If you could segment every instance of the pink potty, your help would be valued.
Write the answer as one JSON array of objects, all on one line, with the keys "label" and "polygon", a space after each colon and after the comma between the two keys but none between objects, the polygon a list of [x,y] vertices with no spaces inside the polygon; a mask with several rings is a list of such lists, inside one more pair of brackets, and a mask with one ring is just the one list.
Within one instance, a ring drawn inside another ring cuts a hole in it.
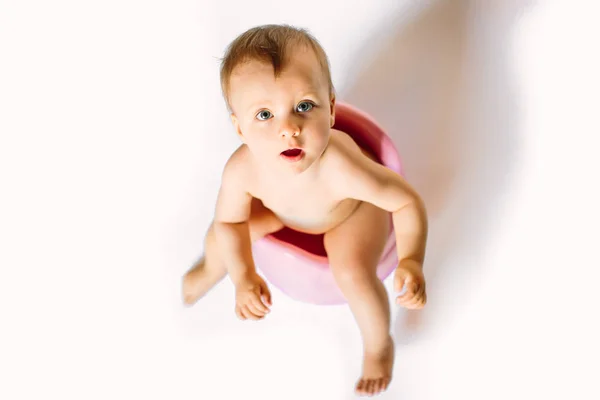
[{"label": "pink potty", "polygon": [[[293,299],[311,304],[326,305],[345,304],[346,300],[339,289],[329,268],[327,256],[323,243],[323,235],[309,235],[285,228],[280,231],[267,236],[253,244],[253,256],[256,264],[268,282]],[[362,147],[372,152],[381,163],[399,174],[403,174],[400,157],[392,141],[377,123],[365,113],[347,104],[336,103],[336,119],[334,128],[346,132]],[[397,266],[396,244],[393,227],[390,223],[391,228],[389,236],[377,269],[377,276],[382,280],[389,276]]]}]

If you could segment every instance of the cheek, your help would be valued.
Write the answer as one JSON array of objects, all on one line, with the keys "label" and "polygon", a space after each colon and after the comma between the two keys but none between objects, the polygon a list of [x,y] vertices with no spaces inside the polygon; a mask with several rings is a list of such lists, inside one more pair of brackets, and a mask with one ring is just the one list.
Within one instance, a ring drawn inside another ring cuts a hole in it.
[{"label": "cheek", "polygon": [[310,136],[307,141],[310,147],[312,147],[316,151],[320,151],[327,145],[329,138],[329,129],[320,129],[312,131]]},{"label": "cheek", "polygon": [[273,137],[266,132],[257,131],[253,131],[246,136],[246,144],[254,148],[257,153],[265,152],[270,150],[278,144],[273,138]]},{"label": "cheek", "polygon": [[314,135],[315,138],[319,140],[319,142],[327,142],[329,138],[331,129],[330,124],[328,119],[323,118],[319,120],[317,124],[315,124]]}]

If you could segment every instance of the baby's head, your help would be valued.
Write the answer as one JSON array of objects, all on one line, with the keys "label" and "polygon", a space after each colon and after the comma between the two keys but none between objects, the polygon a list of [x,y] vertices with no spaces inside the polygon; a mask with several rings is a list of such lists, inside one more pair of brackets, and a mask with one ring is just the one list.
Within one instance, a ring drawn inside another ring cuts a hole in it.
[{"label": "baby's head", "polygon": [[242,140],[259,160],[270,166],[286,166],[295,172],[302,172],[319,159],[327,146],[331,128],[334,122],[335,95],[326,54],[315,38],[304,30],[286,25],[265,25],[250,29],[236,38],[228,47],[221,64],[221,86],[234,125]]}]

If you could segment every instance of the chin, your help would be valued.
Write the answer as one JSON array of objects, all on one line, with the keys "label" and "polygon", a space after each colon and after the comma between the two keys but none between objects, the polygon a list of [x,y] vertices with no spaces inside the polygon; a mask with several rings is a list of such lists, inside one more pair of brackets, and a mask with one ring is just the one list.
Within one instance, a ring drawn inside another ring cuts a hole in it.
[{"label": "chin", "polygon": [[311,158],[306,157],[301,160],[297,162],[291,163],[285,162],[288,171],[290,171],[294,174],[297,175],[302,173],[309,169],[313,164],[314,162],[315,161]]}]

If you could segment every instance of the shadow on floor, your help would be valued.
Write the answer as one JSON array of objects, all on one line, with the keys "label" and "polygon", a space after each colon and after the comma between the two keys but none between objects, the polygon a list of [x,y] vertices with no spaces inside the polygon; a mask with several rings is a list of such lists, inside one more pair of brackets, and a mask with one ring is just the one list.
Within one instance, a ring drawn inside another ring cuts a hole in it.
[{"label": "shadow on floor", "polygon": [[479,274],[485,271],[485,265],[478,264],[478,254],[491,238],[501,210],[499,201],[507,189],[518,157],[517,129],[518,111],[513,91],[515,85],[509,69],[510,34],[516,20],[525,7],[527,2],[497,0],[477,3],[464,0],[438,0],[412,16],[406,11],[375,34],[378,48],[372,59],[363,63],[346,89],[338,92],[338,98],[368,112],[386,129],[400,151],[407,179],[422,196],[427,206],[430,224],[425,270],[428,288],[428,306],[420,311],[398,310],[394,334],[400,342],[432,331],[440,314],[459,315]]}]

